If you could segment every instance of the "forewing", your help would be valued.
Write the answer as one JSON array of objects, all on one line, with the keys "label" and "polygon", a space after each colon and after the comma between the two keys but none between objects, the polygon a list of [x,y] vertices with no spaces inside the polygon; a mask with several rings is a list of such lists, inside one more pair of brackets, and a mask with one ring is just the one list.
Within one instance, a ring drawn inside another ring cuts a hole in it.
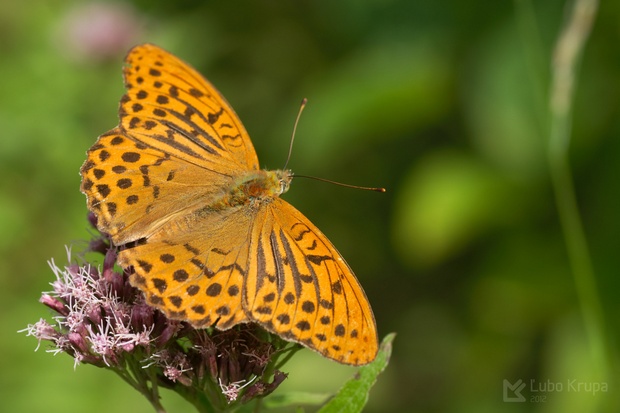
[{"label": "forewing", "polygon": [[302,214],[289,204],[278,198],[259,212],[253,229],[249,269],[245,284],[243,304],[250,319],[286,339],[298,342],[334,360],[347,364],[359,365],[368,363],[375,358],[378,347],[377,333],[374,317],[365,293],[348,265],[328,239]]},{"label": "forewing", "polygon": [[165,223],[171,220],[178,220],[184,214],[205,204],[226,185],[230,182],[231,177],[199,165],[186,162],[161,150],[145,146],[124,134],[118,128],[99,137],[97,143],[90,148],[87,154],[87,159],[81,169],[82,178],[81,191],[87,195],[88,208],[98,216],[98,228],[103,232],[111,235],[113,242],[118,245],[151,236]]},{"label": "forewing", "polygon": [[189,162],[198,164],[217,171],[220,165],[225,169],[230,169],[230,162],[235,163],[238,170],[254,170],[259,168],[256,154],[248,134],[232,108],[214,86],[189,65],[166,51],[151,44],[144,44],[134,47],[127,56],[124,75],[127,92],[121,101],[120,113],[121,127],[124,131],[138,141]]},{"label": "forewing", "polygon": [[128,54],[124,71],[127,93],[121,101],[119,126],[100,137],[87,153],[87,159],[82,168],[82,190],[87,196],[89,209],[98,216],[98,228],[103,232],[110,234],[114,243],[119,245],[153,235],[165,222],[178,219],[201,204],[207,205],[240,175],[258,167],[257,157],[247,132],[230,106],[214,87],[190,66],[157,46],[146,44],[133,48]]}]

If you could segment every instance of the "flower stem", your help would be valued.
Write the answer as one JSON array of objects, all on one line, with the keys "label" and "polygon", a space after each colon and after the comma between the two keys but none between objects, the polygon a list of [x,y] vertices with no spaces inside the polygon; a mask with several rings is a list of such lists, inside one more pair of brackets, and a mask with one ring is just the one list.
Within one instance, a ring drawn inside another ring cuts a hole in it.
[{"label": "flower stem", "polygon": [[[145,396],[157,413],[166,413],[166,410],[160,402],[160,398],[158,390],[156,373],[155,368],[151,367],[144,369],[138,364],[137,365],[133,358],[127,357],[124,362],[125,368],[110,368],[114,372],[135,389]],[[148,373],[149,379],[147,380],[145,376]],[[149,381],[151,382],[151,386],[149,386]]]},{"label": "flower stem", "polygon": [[215,395],[212,393],[196,391],[193,389],[187,388],[183,386],[178,386],[180,387],[174,389],[176,392],[195,407],[197,412],[204,413],[217,413],[218,411],[213,405],[211,396]]},{"label": "flower stem", "polygon": [[588,247],[582,222],[579,214],[568,157],[570,142],[573,92],[577,68],[598,7],[598,0],[576,0],[571,14],[556,44],[552,70],[552,88],[550,98],[551,125],[548,152],[549,165],[560,221],[563,231],[572,271],[590,348],[591,358],[596,373],[599,379],[605,381],[608,376],[608,360],[605,341],[604,318]]},{"label": "flower stem", "polygon": [[282,368],[298,351],[302,349],[302,347],[296,344],[286,348],[284,357],[281,359],[276,359],[275,363],[269,365],[270,370],[269,371],[267,377],[273,376],[274,371]]}]

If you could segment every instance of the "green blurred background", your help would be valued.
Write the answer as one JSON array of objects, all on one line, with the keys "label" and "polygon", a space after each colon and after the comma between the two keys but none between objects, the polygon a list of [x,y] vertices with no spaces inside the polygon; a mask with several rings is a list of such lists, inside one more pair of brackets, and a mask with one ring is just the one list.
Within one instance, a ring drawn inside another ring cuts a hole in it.
[{"label": "green blurred background", "polygon": [[[583,319],[556,208],[545,155],[549,133],[548,95],[552,49],[569,9],[565,1],[352,1],[150,1],[104,2],[28,0],[0,3],[0,321],[4,333],[0,345],[0,393],[4,412],[150,412],[148,403],[111,373],[88,365],[74,368],[71,357],[34,351],[36,340],[15,332],[49,314],[36,300],[54,278],[45,261],[53,257],[60,266],[66,262],[65,243],[81,249],[89,238],[84,197],[79,190],[79,168],[96,137],[116,125],[123,56],[132,45],[148,40],[170,50],[203,72],[231,102],[253,138],[262,166],[273,169],[283,167],[294,119],[303,96],[310,100],[299,125],[290,167],[296,172],[354,184],[387,187],[386,195],[352,190],[298,178],[286,197],[328,235],[354,268],[374,308],[380,335],[397,332],[392,362],[371,393],[367,412],[583,412],[618,411],[619,266],[620,148],[620,1],[602,2],[582,63],[576,95],[570,154],[578,202],[591,252],[604,319],[605,375],[596,366],[586,333],[592,326]],[[278,390],[333,392],[355,371],[303,350],[287,367],[290,377]],[[522,403],[503,402],[503,380],[513,383],[520,379],[527,383]],[[570,391],[569,381],[607,383],[608,392]],[[192,408],[168,392],[162,401],[172,413]],[[549,391],[548,383],[563,383],[563,391]]]}]

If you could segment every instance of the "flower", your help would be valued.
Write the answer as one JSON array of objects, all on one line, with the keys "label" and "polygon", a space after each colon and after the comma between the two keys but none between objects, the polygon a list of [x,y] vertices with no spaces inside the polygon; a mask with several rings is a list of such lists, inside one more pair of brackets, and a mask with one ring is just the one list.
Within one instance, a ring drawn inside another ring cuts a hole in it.
[{"label": "flower", "polygon": [[[271,393],[287,376],[278,370],[278,359],[285,354],[287,359],[298,347],[268,334],[255,324],[243,324],[222,332],[214,328],[196,329],[187,323],[169,319],[161,312],[149,306],[140,291],[129,284],[130,269],[123,271],[115,267],[117,250],[104,234],[90,242],[88,252],[102,254],[104,258],[101,268],[86,262],[80,264],[70,263],[61,269],[52,259],[49,263],[56,279],[51,283],[52,291],[42,294],[40,301],[55,313],[52,323],[42,319],[21,331],[39,340],[38,349],[43,340],[51,343],[50,353],[66,353],[74,358],[76,367],[80,364],[90,364],[113,371],[146,396],[158,411],[164,411],[159,402],[158,388],[163,387],[175,390],[202,411],[199,404],[208,403],[221,410],[235,403],[244,403]],[[71,249],[66,250],[71,263]],[[94,226],[93,215],[88,218]]]},{"label": "flower", "polygon": [[78,3],[67,11],[58,23],[55,36],[59,47],[67,56],[77,61],[103,61],[109,58],[116,58],[119,53],[123,53],[140,38],[144,28],[145,18],[139,12],[129,5],[117,2],[91,1],[83,3]]}]

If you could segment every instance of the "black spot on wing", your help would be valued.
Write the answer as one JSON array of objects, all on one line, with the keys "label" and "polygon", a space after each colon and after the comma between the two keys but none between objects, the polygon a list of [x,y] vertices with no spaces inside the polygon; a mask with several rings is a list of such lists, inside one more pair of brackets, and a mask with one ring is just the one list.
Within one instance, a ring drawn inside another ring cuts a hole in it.
[{"label": "black spot on wing", "polygon": [[328,255],[318,255],[308,254],[310,255],[306,255],[306,258],[311,262],[316,265],[320,265],[323,261],[332,260],[333,260],[333,257]]}]

